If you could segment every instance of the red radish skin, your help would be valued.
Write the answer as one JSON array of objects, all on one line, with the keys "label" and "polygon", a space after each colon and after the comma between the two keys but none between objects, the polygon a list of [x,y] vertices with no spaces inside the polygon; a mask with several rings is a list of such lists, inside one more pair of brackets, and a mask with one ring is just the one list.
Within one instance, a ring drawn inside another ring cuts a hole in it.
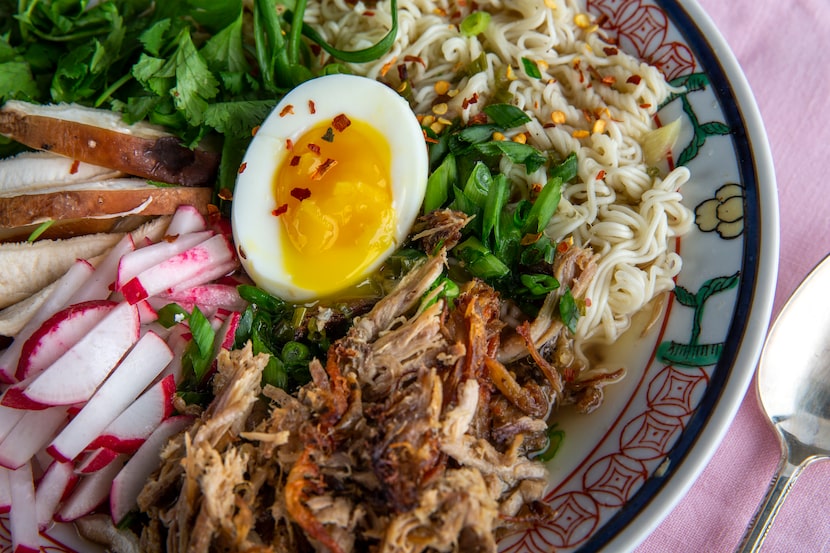
[{"label": "red radish skin", "polygon": [[0,381],[7,383],[16,382],[15,373],[17,368],[22,347],[26,340],[48,319],[58,311],[65,307],[72,296],[94,273],[94,267],[88,262],[84,260],[77,260],[60,280],[58,284],[31,319],[17,335],[11,345],[0,354]]},{"label": "red radish skin", "polygon": [[70,522],[90,513],[105,501],[113,481],[124,465],[127,456],[122,455],[99,471],[82,477],[77,485],[70,495],[62,504],[54,519],[59,522]]},{"label": "red radish skin", "polygon": [[23,345],[16,373],[16,379],[21,380],[35,376],[47,368],[74,345],[96,325],[118,304],[108,300],[93,300],[88,302],[72,305],[56,313],[42,324]]},{"label": "red radish skin", "polygon": [[155,384],[143,394],[116,418],[88,447],[92,448],[105,448],[121,453],[134,454],[153,431],[166,419],[173,414],[173,397],[176,391],[176,387],[173,375],[169,375]]},{"label": "red radish skin", "polygon": [[77,474],[81,475],[90,474],[101,470],[115,460],[118,456],[119,452],[106,448],[102,447],[89,452],[81,462],[77,463],[74,470]]},{"label": "red radish skin", "polygon": [[71,405],[87,401],[124,355],[138,340],[140,333],[139,317],[137,307],[121,302],[109,314],[84,337],[26,387],[24,395],[34,402],[52,405]]},{"label": "red radish skin", "polygon": [[144,271],[205,241],[215,234],[211,231],[203,231],[178,236],[149,245],[126,254],[119,260],[116,279],[116,290],[120,289],[126,283]]},{"label": "red radish skin", "polygon": [[246,303],[240,296],[236,286],[225,284],[204,284],[183,289],[170,289],[160,293],[159,297],[178,304],[191,311],[193,306],[197,306],[204,312],[204,307],[211,306],[235,311],[244,309]]},{"label": "red radish skin", "polygon": [[46,450],[58,460],[72,460],[79,454],[111,423],[122,413],[161,372],[173,358],[173,354],[166,342],[154,332],[150,331],[142,337],[129,353],[77,414],[52,442]]},{"label": "red radish skin", "polygon": [[54,461],[49,466],[40,480],[37,484],[35,492],[35,498],[38,528],[42,531],[46,530],[53,520],[54,515],[61,501],[69,495],[79,479],[72,464]]},{"label": "red radish skin", "polygon": [[216,235],[198,245],[176,255],[144,271],[129,281],[122,287],[121,291],[127,301],[132,304],[182,283],[197,279],[201,281],[191,284],[196,285],[211,281],[216,277],[211,275],[211,270],[214,266],[227,264],[235,259],[233,247],[227,238],[222,235]]},{"label": "red radish skin", "polygon": [[161,461],[159,453],[170,438],[187,429],[192,423],[195,418],[188,416],[175,416],[167,419],[159,426],[117,475],[112,482],[110,493],[110,510],[113,520],[117,525],[135,506],[138,495],[149,477],[158,467]]}]

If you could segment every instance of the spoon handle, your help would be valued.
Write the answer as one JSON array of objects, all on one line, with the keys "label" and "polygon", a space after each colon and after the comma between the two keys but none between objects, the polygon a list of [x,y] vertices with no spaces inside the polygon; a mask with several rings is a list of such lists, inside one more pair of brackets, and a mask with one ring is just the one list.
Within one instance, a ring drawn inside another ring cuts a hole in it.
[{"label": "spoon handle", "polygon": [[788,458],[784,457],[778,469],[778,473],[771,482],[767,492],[744,535],[742,540],[736,551],[740,553],[758,552],[779,510],[796,479],[804,468],[804,464],[794,465]]}]

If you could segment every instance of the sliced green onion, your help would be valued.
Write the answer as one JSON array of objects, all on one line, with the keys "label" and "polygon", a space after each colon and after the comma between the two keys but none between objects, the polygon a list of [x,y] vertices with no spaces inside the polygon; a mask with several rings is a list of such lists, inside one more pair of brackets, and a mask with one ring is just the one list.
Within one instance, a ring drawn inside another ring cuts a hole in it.
[{"label": "sliced green onion", "polygon": [[279,388],[286,389],[288,382],[287,374],[284,366],[280,359],[273,355],[270,355],[269,360],[262,372],[262,382]]},{"label": "sliced green onion", "polygon": [[242,299],[258,306],[259,308],[264,309],[272,313],[280,313],[285,309],[286,305],[284,301],[274,296],[255,286],[249,285],[239,285],[237,289]]},{"label": "sliced green onion", "polygon": [[467,64],[463,71],[463,76],[469,77],[482,72],[486,70],[488,66],[487,58],[485,52],[482,52],[479,56]]},{"label": "sliced green onion", "polygon": [[560,284],[556,278],[551,275],[537,273],[535,274],[521,274],[520,279],[521,283],[526,287],[528,291],[532,296],[541,297],[558,288],[559,288]]},{"label": "sliced green onion", "polygon": [[[498,249],[501,237],[500,218],[509,196],[510,190],[510,184],[506,176],[502,174],[498,174],[493,179],[484,207],[482,219],[482,239],[485,245],[495,244],[494,249]],[[494,234],[492,243],[490,241],[491,231]]]},{"label": "sliced green onion", "polygon": [[463,193],[470,201],[476,205],[478,209],[483,209],[486,203],[493,180],[490,171],[484,163],[479,161],[475,165],[464,186]]},{"label": "sliced green onion", "polygon": [[428,178],[423,207],[423,212],[428,213],[443,206],[449,198],[450,187],[454,186],[457,180],[457,169],[454,154],[448,154],[440,165]]},{"label": "sliced green onion", "polygon": [[547,431],[548,443],[544,450],[541,451],[535,458],[543,462],[547,462],[553,459],[565,439],[565,432],[557,427],[559,426],[555,422]]},{"label": "sliced green onion", "polygon": [[464,36],[470,37],[478,35],[486,30],[491,20],[491,16],[488,12],[476,11],[469,14],[460,24],[459,29]]},{"label": "sliced green onion", "polygon": [[49,220],[42,223],[31,233],[27,239],[27,242],[31,243],[38,239],[44,232],[52,226],[56,222],[53,220]]},{"label": "sliced green onion", "polygon": [[562,181],[562,183],[567,183],[576,177],[578,172],[578,160],[575,152],[572,152],[560,163],[550,169],[549,174],[549,178],[559,177]]},{"label": "sliced green onion", "polygon": [[532,60],[525,57],[521,58],[525,73],[532,78],[541,79],[542,76],[537,64]]},{"label": "sliced green onion", "polygon": [[527,173],[533,173],[547,162],[547,157],[531,145],[505,140],[499,140],[474,145],[475,149],[485,156],[494,156],[500,153],[506,155],[513,163],[525,165]]},{"label": "sliced green onion", "polygon": [[578,307],[570,289],[566,289],[559,302],[559,310],[561,319],[567,328],[573,333],[575,333],[578,320],[580,315]]},{"label": "sliced green onion", "polygon": [[530,210],[524,223],[523,230],[524,233],[541,233],[545,228],[556,210],[561,198],[561,189],[562,181],[559,177],[555,177],[548,180],[547,184],[543,188]]},{"label": "sliced green onion", "polygon": [[295,341],[289,341],[282,347],[281,357],[284,363],[288,365],[294,365],[307,362],[310,360],[311,356],[309,348],[305,344]]},{"label": "sliced green onion", "polygon": [[[326,42],[324,38],[312,27],[305,23],[302,26],[302,33],[308,38],[319,45],[322,49],[338,60],[349,63],[363,63],[375,60],[379,58],[387,52],[393,45],[397,35],[398,27],[398,19],[397,0],[391,0],[391,8],[392,25],[388,33],[375,44],[364,49],[353,51],[346,51],[335,48]],[[285,12],[288,17],[293,16],[291,11],[289,9]]]},{"label": "sliced green onion", "polygon": [[492,104],[482,109],[494,123],[506,129],[518,127],[531,121],[531,118],[522,110],[515,106],[507,104]]},{"label": "sliced green onion", "polygon": [[511,269],[494,255],[475,237],[471,236],[466,240],[455,247],[454,252],[459,259],[464,262],[467,269],[472,275],[483,279],[498,279],[508,275]]},{"label": "sliced green onion", "polygon": [[166,328],[170,328],[186,320],[189,316],[188,312],[176,303],[171,303],[164,306],[157,311],[158,323]]}]

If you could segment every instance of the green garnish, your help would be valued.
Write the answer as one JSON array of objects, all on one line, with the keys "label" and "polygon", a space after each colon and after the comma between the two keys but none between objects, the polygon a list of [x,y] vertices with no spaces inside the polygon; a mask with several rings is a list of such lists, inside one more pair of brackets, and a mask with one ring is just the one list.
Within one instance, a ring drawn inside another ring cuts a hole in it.
[{"label": "green garnish", "polygon": [[474,11],[464,18],[459,26],[462,35],[469,37],[475,36],[485,31],[489,25],[492,16],[487,12],[479,11]]},{"label": "green garnish", "polygon": [[525,72],[529,77],[537,79],[541,79],[542,76],[540,71],[536,62],[525,57],[522,57],[521,59],[523,66]]},{"label": "green garnish", "polygon": [[27,242],[31,243],[35,241],[47,230],[56,222],[53,220],[49,220],[42,223],[34,230],[32,232],[27,239]]}]

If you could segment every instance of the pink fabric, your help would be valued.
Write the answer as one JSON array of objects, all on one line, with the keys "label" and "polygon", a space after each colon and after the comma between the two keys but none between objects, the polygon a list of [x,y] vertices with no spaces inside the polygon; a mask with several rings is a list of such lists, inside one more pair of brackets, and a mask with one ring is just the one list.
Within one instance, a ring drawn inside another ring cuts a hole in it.
[{"label": "pink fabric", "polygon": [[[770,141],[778,182],[781,223],[781,253],[774,316],[807,272],[830,251],[830,181],[827,168],[830,152],[830,2],[822,0],[699,0],[734,51],[756,96]],[[635,552],[640,553],[730,552],[738,545],[746,525],[761,500],[774,473],[779,455],[778,442],[758,406],[753,383],[734,421],[710,463],[682,501]],[[830,462],[818,462],[808,467],[795,484],[764,545],[762,552],[830,552]]]}]

